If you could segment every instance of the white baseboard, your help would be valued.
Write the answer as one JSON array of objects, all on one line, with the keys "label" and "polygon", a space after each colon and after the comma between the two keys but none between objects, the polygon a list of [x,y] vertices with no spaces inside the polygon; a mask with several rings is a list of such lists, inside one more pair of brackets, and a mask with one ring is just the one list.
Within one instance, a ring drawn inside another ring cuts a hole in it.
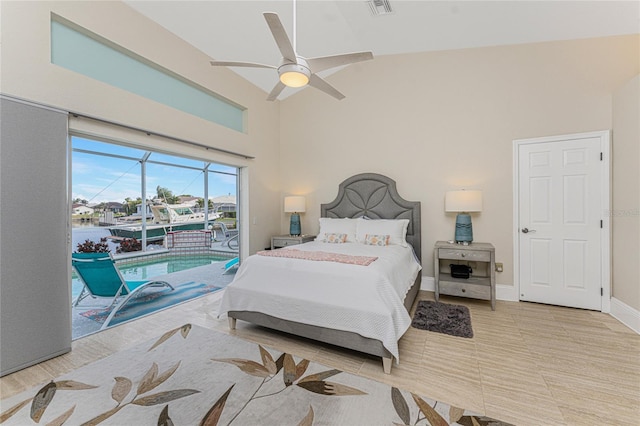
[{"label": "white baseboard", "polygon": [[421,281],[420,291],[421,290],[434,292],[435,290],[435,281],[434,277],[424,276],[423,274]]},{"label": "white baseboard", "polygon": [[519,302],[519,297],[518,292],[514,285],[496,284],[496,300]]},{"label": "white baseboard", "polygon": [[640,335],[640,311],[637,310],[629,306],[623,302],[615,298],[611,298],[611,308],[610,315]]}]

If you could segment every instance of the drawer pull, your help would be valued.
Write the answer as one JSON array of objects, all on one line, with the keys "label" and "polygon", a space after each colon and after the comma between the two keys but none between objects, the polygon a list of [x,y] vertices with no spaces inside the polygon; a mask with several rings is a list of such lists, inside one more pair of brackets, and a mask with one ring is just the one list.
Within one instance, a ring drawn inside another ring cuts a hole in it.
[{"label": "drawer pull", "polygon": [[461,253],[461,257],[464,257],[462,258],[466,257],[466,254],[465,253]]},{"label": "drawer pull", "polygon": [[462,293],[465,293],[466,291],[467,290],[463,288],[461,289]]}]

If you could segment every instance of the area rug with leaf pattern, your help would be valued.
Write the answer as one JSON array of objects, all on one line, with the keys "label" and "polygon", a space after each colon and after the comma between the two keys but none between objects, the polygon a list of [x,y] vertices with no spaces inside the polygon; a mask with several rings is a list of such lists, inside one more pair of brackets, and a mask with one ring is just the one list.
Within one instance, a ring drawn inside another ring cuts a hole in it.
[{"label": "area rug with leaf pattern", "polygon": [[7,425],[47,424],[52,425],[320,425],[500,425],[504,423],[403,390],[335,369],[225,334],[187,324],[151,341],[117,353],[35,388],[1,401],[0,422]]}]

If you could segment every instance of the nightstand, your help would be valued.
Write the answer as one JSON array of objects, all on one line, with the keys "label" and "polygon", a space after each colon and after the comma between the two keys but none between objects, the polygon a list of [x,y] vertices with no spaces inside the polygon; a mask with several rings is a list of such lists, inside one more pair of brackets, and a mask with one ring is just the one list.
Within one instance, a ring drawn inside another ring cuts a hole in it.
[{"label": "nightstand", "polygon": [[316,236],[314,235],[304,235],[298,236],[284,235],[279,236],[273,236],[271,239],[271,250],[275,249],[304,243],[309,242],[315,240]]},{"label": "nightstand", "polygon": [[[467,246],[441,241],[435,243],[434,252],[435,292],[435,300],[438,301],[441,294],[466,297],[491,301],[491,309],[495,311],[495,247],[489,243],[472,243]],[[465,264],[473,268],[469,278],[455,278],[451,276],[450,264]]]}]

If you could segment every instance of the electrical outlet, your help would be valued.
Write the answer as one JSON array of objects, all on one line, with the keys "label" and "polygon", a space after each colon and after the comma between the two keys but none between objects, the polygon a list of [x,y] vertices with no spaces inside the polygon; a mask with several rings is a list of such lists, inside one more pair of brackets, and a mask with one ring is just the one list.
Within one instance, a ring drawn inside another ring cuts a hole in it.
[{"label": "electrical outlet", "polygon": [[503,272],[503,263],[495,263],[495,268],[496,272]]}]

